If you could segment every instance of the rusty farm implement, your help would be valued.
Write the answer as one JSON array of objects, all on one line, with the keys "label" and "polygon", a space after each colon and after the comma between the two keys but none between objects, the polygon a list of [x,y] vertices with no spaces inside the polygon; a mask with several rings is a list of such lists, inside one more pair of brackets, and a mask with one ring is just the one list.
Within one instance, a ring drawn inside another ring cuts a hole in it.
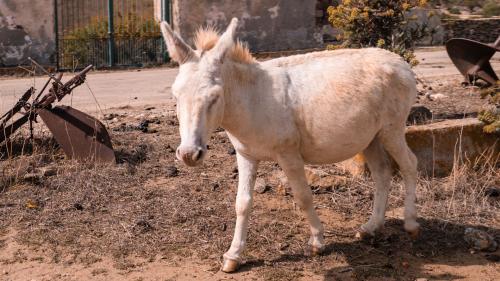
[{"label": "rusty farm implement", "polygon": [[490,85],[495,85],[499,80],[490,63],[490,60],[497,51],[500,51],[500,35],[494,43],[486,44],[474,40],[459,38],[451,38],[446,44],[446,48],[449,56],[454,64],[463,76],[464,76],[467,83],[474,83],[477,79],[481,79]]},{"label": "rusty farm implement", "polygon": [[[111,142],[110,137],[104,125],[97,119],[81,111],[69,106],[54,106],[53,104],[60,101],[66,96],[72,93],[73,90],[84,83],[86,78],[86,74],[91,70],[92,66],[91,64],[77,74],[67,82],[63,83],[61,79],[64,74],[60,73],[55,75],[48,72],[36,62],[32,60],[33,64],[41,69],[50,77],[35,97],[36,89],[32,87],[27,90],[20,98],[11,110],[0,117],[0,145],[7,141],[9,137],[24,125],[29,124],[30,128],[31,138],[33,138],[33,124],[39,116],[53,135],[56,141],[67,156],[72,159],[102,162],[115,162],[115,157]],[[47,93],[45,93],[50,84],[51,86]],[[16,116],[20,117],[14,120]]]}]

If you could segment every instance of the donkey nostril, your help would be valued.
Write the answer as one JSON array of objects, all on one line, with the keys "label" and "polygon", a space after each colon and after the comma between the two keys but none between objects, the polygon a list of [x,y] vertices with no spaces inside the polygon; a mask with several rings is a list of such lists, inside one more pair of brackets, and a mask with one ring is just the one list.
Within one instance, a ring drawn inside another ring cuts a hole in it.
[{"label": "donkey nostril", "polygon": [[203,151],[202,149],[198,149],[193,155],[192,159],[195,161],[199,161],[202,157],[203,155]]}]

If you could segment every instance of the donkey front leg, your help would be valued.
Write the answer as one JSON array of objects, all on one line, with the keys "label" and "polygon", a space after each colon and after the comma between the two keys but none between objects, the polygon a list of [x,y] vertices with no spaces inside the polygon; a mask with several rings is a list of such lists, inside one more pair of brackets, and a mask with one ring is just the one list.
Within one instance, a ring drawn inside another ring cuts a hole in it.
[{"label": "donkey front leg", "polygon": [[241,260],[241,254],[245,247],[247,237],[248,223],[253,201],[253,189],[255,184],[257,168],[258,168],[258,162],[247,158],[238,153],[237,156],[237,160],[239,175],[238,188],[235,206],[237,216],[236,221],[235,231],[230,248],[223,256],[224,259],[222,269],[223,272],[233,272],[237,270]]},{"label": "donkey front leg", "polygon": [[310,248],[307,250],[311,255],[320,254],[324,248],[323,226],[314,208],[313,203],[312,193],[305,176],[304,165],[303,158],[299,155],[283,155],[278,161],[286,175],[291,186],[294,198],[296,202],[304,214],[310,226],[311,233],[311,237],[308,243]]}]

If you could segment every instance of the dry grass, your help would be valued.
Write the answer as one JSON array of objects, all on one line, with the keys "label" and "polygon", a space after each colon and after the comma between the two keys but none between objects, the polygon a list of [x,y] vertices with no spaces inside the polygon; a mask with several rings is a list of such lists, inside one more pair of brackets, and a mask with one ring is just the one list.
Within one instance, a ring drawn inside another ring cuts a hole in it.
[{"label": "dry grass", "polygon": [[[16,230],[16,241],[31,248],[43,249],[50,261],[57,262],[92,264],[105,257],[113,257],[117,268],[129,270],[139,266],[135,258],[175,260],[179,256],[200,258],[212,264],[214,272],[218,269],[220,256],[230,245],[235,217],[233,213],[236,182],[234,170],[236,160],[227,152],[231,145],[223,132],[215,133],[210,143],[209,157],[202,168],[188,169],[176,162],[173,148],[178,143],[177,124],[172,110],[158,109],[155,114],[140,118],[156,118],[159,124],[152,125],[159,132],[148,134],[133,130],[121,131],[121,123],[138,124],[141,120],[134,117],[143,112],[128,110],[122,114],[120,122],[111,124],[114,144],[120,164],[99,166],[76,163],[63,159],[61,152],[48,136],[37,134],[35,145],[21,153],[4,153],[0,162],[0,169],[3,173],[0,197],[0,233]],[[323,166],[324,172],[347,177],[347,183],[324,189],[314,189],[314,198],[327,232],[327,252],[325,256],[309,259],[302,254],[308,237],[308,229],[300,213],[294,206],[292,196],[279,195],[275,185],[265,194],[257,194],[249,232],[246,268],[258,271],[263,278],[286,280],[299,278],[303,269],[322,274],[328,279],[346,275],[359,279],[369,276],[405,279],[419,277],[419,265],[427,259],[441,259],[442,263],[452,263],[447,258],[469,253],[462,240],[463,228],[470,226],[482,228],[499,238],[500,232],[500,197],[488,196],[487,190],[500,185],[498,154],[485,154],[483,161],[456,167],[450,177],[439,179],[418,179],[418,204],[424,236],[414,243],[403,233],[401,220],[389,218],[380,236],[366,243],[353,239],[358,226],[367,220],[370,213],[373,194],[373,183],[368,178],[345,175],[333,165]],[[404,189],[399,178],[395,176],[390,197],[389,213],[396,213],[403,205]],[[37,183],[24,180],[24,174],[49,166],[57,167],[57,176],[43,177]],[[281,170],[273,163],[265,163],[259,171],[259,177],[272,178]],[[401,258],[416,262],[415,268],[409,271],[400,271]],[[180,175],[174,177],[166,177],[166,166],[177,166]],[[15,169],[19,163],[29,163],[30,170]],[[16,148],[23,143],[18,139],[11,144]]]}]

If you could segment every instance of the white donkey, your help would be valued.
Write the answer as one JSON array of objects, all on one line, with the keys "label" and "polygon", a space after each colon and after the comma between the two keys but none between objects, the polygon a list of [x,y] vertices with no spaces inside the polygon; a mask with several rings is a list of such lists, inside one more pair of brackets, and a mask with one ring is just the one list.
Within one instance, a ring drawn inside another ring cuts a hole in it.
[{"label": "white donkey", "polygon": [[286,175],[297,203],[303,212],[310,226],[309,252],[313,254],[320,253],[324,247],[323,228],[312,202],[312,194],[305,177],[304,163],[318,164],[339,162],[360,153],[364,155],[376,185],[373,212],[368,222],[361,226],[359,236],[373,235],[384,223],[391,173],[391,167],[388,154],[396,161],[404,178],[406,193],[404,217],[404,229],[413,235],[417,235],[419,230],[415,205],[416,170],[417,160],[405,142],[405,122],[417,93],[414,75],[409,66],[397,55],[379,48],[327,51],[276,59],[260,63],[254,60],[245,46],[234,39],[238,21],[235,17],[222,36],[211,29],[200,30],[195,39],[196,50],[192,49],[164,21],[161,25],[163,35],[172,58],[180,64],[179,73],[172,87],[173,96],[177,99],[177,114],[180,124],[181,143],[177,150],[177,158],[189,166],[201,164],[207,150],[206,145],[210,135],[219,125],[225,129],[237,153],[239,180],[236,201],[236,223],[234,237],[229,250],[224,254],[223,271],[232,272],[238,268],[246,242],[249,217],[251,211],[253,190],[259,161],[277,161]]}]

